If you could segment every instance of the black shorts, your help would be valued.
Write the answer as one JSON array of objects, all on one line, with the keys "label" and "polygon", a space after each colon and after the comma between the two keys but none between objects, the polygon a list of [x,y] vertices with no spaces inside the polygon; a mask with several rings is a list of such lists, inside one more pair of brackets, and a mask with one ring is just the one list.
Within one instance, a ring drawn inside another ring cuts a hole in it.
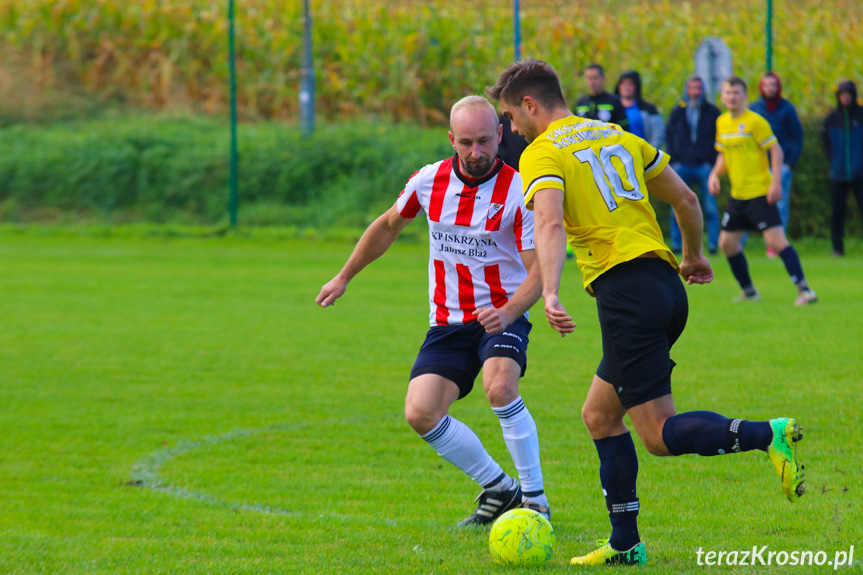
[{"label": "black shorts", "polygon": [[613,385],[623,406],[627,409],[671,393],[671,373],[675,364],[670,357],[670,350],[684,329],[688,314],[688,299],[683,283],[674,270],[666,261],[656,258],[639,258],[616,266],[591,283],[596,296],[599,320],[602,333],[603,357],[596,372],[597,376]]},{"label": "black shorts", "polygon": [[510,357],[521,366],[521,377],[525,373],[527,362],[526,354],[528,343],[528,336],[532,328],[531,324],[523,315],[499,334],[488,334],[477,320],[464,325],[450,326],[435,326],[430,328],[418,354],[410,374],[411,380],[420,375],[431,373],[442,376],[455,382],[460,391],[459,399],[465,397],[471,390],[475,380],[486,360],[493,357]]},{"label": "black shorts", "polygon": [[762,231],[782,224],[781,216],[777,206],[769,204],[766,196],[760,196],[755,198],[744,200],[729,198],[722,220],[722,229],[729,232],[754,230]]}]

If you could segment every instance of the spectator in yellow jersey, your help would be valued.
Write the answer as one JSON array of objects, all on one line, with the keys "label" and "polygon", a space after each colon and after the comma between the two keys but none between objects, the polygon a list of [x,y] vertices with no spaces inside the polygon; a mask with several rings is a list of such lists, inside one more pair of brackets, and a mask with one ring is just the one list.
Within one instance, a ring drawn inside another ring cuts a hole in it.
[{"label": "spectator in yellow jersey", "polygon": [[779,255],[798,291],[795,305],[807,305],[817,301],[817,297],[805,278],[798,254],[787,240],[777,204],[782,197],[781,177],[784,160],[783,152],[766,119],[748,109],[747,85],[740,77],[732,76],[723,82],[721,98],[728,111],[718,118],[716,147],[718,155],[708,183],[711,193],[717,197],[721,191],[720,177],[727,171],[731,182],[731,193],[722,222],[719,243],[742,290],[734,301],[759,301],[760,296],[751,279],[741,241],[743,234],[750,230],[761,232],[769,248]]},{"label": "spectator in yellow jersey", "polygon": [[[611,538],[586,555],[572,558],[572,565],[646,564],[646,551],[638,533],[637,516],[640,506],[636,491],[638,458],[624,418],[627,414],[649,453],[660,456],[694,454],[709,456],[760,449],[767,452],[782,480],[784,495],[793,502],[804,492],[802,470],[796,458],[796,443],[801,437],[795,420],[745,421],[702,410],[677,414],[671,391],[671,347],[682,333],[688,314],[687,294],[680,277],[690,284],[710,283],[714,273],[702,249],[702,215],[697,197],[668,165],[669,157],[642,139],[615,126],[576,117],[565,103],[556,71],[547,63],[531,58],[509,65],[487,93],[511,121],[513,130],[531,142],[520,158],[527,207],[534,210],[535,240],[547,321],[564,337],[577,327],[558,297],[567,238],[575,250],[585,289],[596,298],[604,352],[582,408],[582,417],[595,444],[600,461],[599,474],[611,522]],[[674,206],[683,233],[682,258],[679,262],[665,244],[649,200],[650,194]]]}]

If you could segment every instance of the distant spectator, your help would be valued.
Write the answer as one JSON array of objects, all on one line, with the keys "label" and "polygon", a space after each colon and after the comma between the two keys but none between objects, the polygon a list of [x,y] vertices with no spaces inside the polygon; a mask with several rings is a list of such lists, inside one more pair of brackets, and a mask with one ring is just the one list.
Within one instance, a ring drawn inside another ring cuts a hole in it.
[{"label": "distant spectator", "polygon": [[[706,100],[703,79],[697,75],[692,75],[685,81],[683,98],[671,112],[666,130],[667,150],[672,160],[672,167],[689,186],[697,184],[701,198],[708,236],[708,249],[711,256],[717,253],[720,230],[719,214],[716,199],[709,191],[708,178],[716,159],[717,153],[714,146],[716,138],[716,121],[721,114],[719,108]],[[681,233],[675,215],[672,209],[670,226],[671,230],[672,248],[676,253],[680,253],[682,244]]]},{"label": "distant spectator", "polygon": [[830,164],[830,173],[832,204],[831,227],[831,236],[834,256],[844,256],[844,225],[848,191],[852,190],[857,200],[858,208],[863,219],[863,110],[857,100],[857,89],[853,82],[847,81],[839,84],[836,94],[838,107],[827,116],[822,132],[822,140],[824,151]]},{"label": "distant spectator", "polygon": [[502,127],[502,138],[498,150],[498,156],[507,164],[516,170],[519,170],[519,160],[522,153],[528,144],[524,137],[519,134],[513,134],[510,120],[505,116],[501,114],[499,120]]},{"label": "distant spectator", "polygon": [[645,140],[657,149],[665,147],[665,121],[655,105],[644,100],[642,96],[642,85],[640,74],[636,71],[627,71],[620,76],[614,93],[619,97],[628,117],[631,132]]},{"label": "distant spectator", "polygon": [[584,79],[587,85],[589,93],[578,100],[575,111],[578,116],[590,119],[617,124],[628,131],[630,127],[628,117],[619,99],[604,90],[605,74],[602,66],[594,63],[588,66],[584,72]]},{"label": "distant spectator", "polygon": [[[782,197],[777,204],[782,221],[783,229],[787,230],[789,218],[790,192],[793,175],[793,169],[801,153],[803,145],[803,130],[795,107],[786,99],[782,97],[782,86],[780,78],[774,72],[767,72],[760,77],[759,90],[761,98],[750,104],[750,109],[765,118],[768,122],[782,149],[785,159],[782,169],[781,177]],[[773,258],[777,255],[768,251],[768,255]]]}]

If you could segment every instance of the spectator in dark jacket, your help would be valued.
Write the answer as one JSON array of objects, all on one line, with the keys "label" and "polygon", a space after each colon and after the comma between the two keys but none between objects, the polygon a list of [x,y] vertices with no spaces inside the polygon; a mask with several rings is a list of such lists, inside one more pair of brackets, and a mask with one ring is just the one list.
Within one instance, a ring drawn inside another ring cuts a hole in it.
[{"label": "spectator in dark jacket", "polygon": [[498,156],[507,164],[518,171],[520,157],[528,144],[524,137],[518,134],[512,132],[510,119],[500,113],[499,118],[502,129],[502,136],[498,151]]},{"label": "spectator in dark jacket", "polygon": [[629,121],[626,113],[619,99],[615,96],[606,92],[604,87],[605,77],[603,66],[593,63],[584,70],[584,77],[589,93],[578,100],[575,109],[576,114],[581,117],[616,124],[629,131]]},{"label": "spectator in dark jacket", "polygon": [[614,93],[619,97],[628,117],[630,129],[632,133],[644,139],[654,147],[658,149],[665,147],[665,121],[655,105],[644,100],[642,96],[642,85],[640,75],[637,71],[629,71],[621,74]]},{"label": "spectator in dark jacket", "polygon": [[[697,184],[702,200],[702,207],[707,225],[709,254],[716,254],[720,230],[719,215],[716,199],[708,190],[708,178],[716,159],[717,153],[714,146],[716,138],[716,120],[722,114],[716,106],[706,101],[703,79],[697,75],[692,75],[685,82],[682,99],[672,111],[666,128],[667,150],[672,160],[672,167],[689,186]],[[676,253],[680,252],[682,245],[681,231],[672,210],[671,223],[672,248]]]},{"label": "spectator in dark jacket", "polygon": [[849,80],[839,84],[836,94],[838,106],[827,116],[822,132],[822,142],[825,153],[830,164],[830,173],[832,204],[831,233],[834,256],[844,256],[844,227],[848,190],[852,190],[857,200],[858,208],[863,218],[863,110],[857,100],[857,92],[855,84]]},{"label": "spectator in dark jacket", "polygon": [[765,118],[768,122],[784,154],[784,162],[781,175],[782,198],[777,202],[784,229],[787,229],[789,217],[790,192],[793,175],[793,169],[801,153],[803,145],[803,130],[795,107],[786,99],[782,97],[782,85],[778,76],[772,72],[767,72],[761,78],[759,85],[761,98],[750,104],[750,109]]}]

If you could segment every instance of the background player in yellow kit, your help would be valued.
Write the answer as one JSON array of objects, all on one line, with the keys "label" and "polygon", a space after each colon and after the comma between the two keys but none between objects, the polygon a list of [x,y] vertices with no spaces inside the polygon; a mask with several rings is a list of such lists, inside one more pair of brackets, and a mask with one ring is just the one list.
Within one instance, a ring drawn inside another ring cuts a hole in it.
[{"label": "background player in yellow kit", "polygon": [[714,168],[709,176],[708,185],[713,196],[720,193],[720,176],[727,171],[731,182],[731,193],[722,222],[719,245],[727,257],[733,273],[743,291],[734,301],[760,300],[760,296],[749,275],[748,266],[740,240],[747,230],[761,231],[769,249],[779,255],[798,290],[795,305],[807,305],[817,301],[817,295],[808,287],[798,255],[786,238],[777,202],[782,198],[781,172],[784,159],[782,150],[766,119],[749,109],[746,83],[735,75],[723,81],[721,98],[728,111],[716,119],[717,135],[716,148],[719,153]]}]

